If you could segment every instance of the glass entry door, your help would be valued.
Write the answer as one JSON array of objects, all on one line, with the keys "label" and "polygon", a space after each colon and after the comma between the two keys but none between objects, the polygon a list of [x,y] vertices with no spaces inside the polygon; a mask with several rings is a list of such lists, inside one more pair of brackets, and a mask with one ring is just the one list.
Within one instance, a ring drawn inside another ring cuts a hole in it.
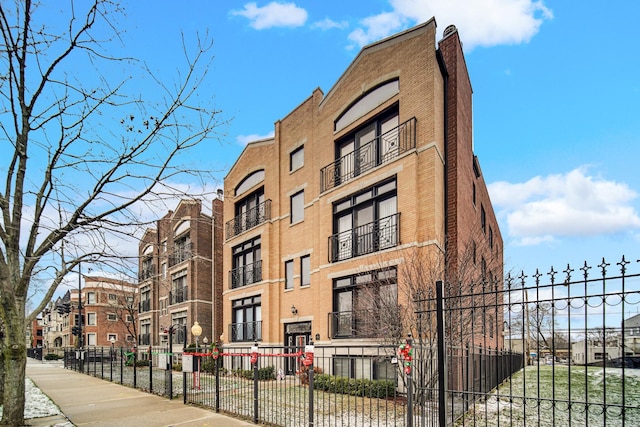
[{"label": "glass entry door", "polygon": [[[296,353],[300,351],[304,352],[305,345],[309,344],[311,339],[311,322],[299,322],[299,323],[285,324],[285,353]],[[286,375],[294,375],[301,367],[301,362],[299,358],[291,357],[286,357]]]}]

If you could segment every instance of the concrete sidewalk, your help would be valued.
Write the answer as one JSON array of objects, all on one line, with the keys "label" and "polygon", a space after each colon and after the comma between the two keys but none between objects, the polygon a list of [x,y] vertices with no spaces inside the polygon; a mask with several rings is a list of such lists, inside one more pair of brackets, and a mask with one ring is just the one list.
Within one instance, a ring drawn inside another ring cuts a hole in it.
[{"label": "concrete sidewalk", "polygon": [[43,362],[28,359],[26,374],[60,409],[66,417],[59,416],[37,419],[39,424],[34,424],[36,419],[28,420],[31,425],[54,425],[68,420],[76,426],[141,426],[145,427],[166,426],[219,426],[223,427],[254,426],[254,424],[228,417],[205,409],[183,404],[181,398],[171,400],[84,374],[65,369],[62,364]]}]

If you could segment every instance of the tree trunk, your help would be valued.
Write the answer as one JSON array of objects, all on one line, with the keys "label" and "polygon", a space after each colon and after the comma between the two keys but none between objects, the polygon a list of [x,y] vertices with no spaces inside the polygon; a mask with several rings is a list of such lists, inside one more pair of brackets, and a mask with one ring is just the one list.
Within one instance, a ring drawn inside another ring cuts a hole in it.
[{"label": "tree trunk", "polygon": [[2,347],[2,355],[4,359],[4,388],[3,411],[2,418],[0,421],[0,426],[19,426],[24,425],[25,387],[26,353],[26,342],[25,337],[26,329],[24,319],[24,313],[14,311],[13,307],[6,312],[7,316],[5,327],[5,337]]}]

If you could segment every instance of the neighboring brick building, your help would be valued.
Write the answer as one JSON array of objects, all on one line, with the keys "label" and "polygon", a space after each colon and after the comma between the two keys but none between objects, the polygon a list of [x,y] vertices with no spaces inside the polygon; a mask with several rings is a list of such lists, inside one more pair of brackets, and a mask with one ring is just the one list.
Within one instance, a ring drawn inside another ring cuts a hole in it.
[{"label": "neighboring brick building", "polygon": [[[224,319],[226,344],[242,346],[257,340],[266,345],[303,345],[313,337],[324,344],[342,345],[367,343],[378,339],[387,325],[379,324],[380,301],[388,300],[401,307],[406,294],[398,290],[408,281],[404,269],[414,259],[431,259],[449,267],[448,276],[453,277],[466,267],[465,276],[488,277],[501,284],[503,265],[501,236],[478,161],[473,152],[471,87],[457,30],[449,26],[437,47],[435,19],[365,47],[326,95],[319,88],[287,116],[275,123],[275,137],[249,143],[225,178],[224,218],[226,223],[224,251]],[[502,330],[500,313],[489,315],[490,331]],[[483,342],[494,347],[501,346],[502,338],[494,333]]]},{"label": "neighboring brick building", "polygon": [[[136,284],[110,278],[89,276],[84,276],[84,286],[82,290],[82,313],[84,320],[83,334],[85,346],[91,347],[96,346],[105,347],[110,345],[113,337],[115,346],[133,346],[135,342],[137,308],[135,303],[137,299],[137,288]],[[77,305],[74,301],[74,295],[77,302],[77,292],[71,294],[71,306]]]},{"label": "neighboring brick building", "polygon": [[214,275],[218,276],[222,273],[216,270],[212,261],[212,253],[221,258],[221,231],[216,240],[213,230],[221,228],[222,200],[215,199],[212,206],[213,217],[202,212],[202,205],[200,201],[190,200],[182,200],[174,211],[170,211],[158,221],[156,229],[148,229],[142,238],[139,247],[139,346],[157,345],[169,345],[169,328],[172,324],[174,328],[173,341],[174,349],[179,350],[181,346],[194,342],[189,329],[197,320],[203,329],[201,339],[214,337],[221,327],[222,315],[219,311],[214,317],[214,283],[218,284],[218,293],[221,287],[221,277],[213,280]]},{"label": "neighboring brick building", "polygon": [[[103,277],[83,275],[84,283],[82,290],[82,315],[83,321],[82,332],[84,346],[93,347],[107,347],[111,345],[112,337],[116,346],[130,347],[135,344],[136,319],[137,309],[135,302],[137,298],[137,285],[125,281]],[[43,313],[43,343],[45,348],[50,349],[73,346],[77,346],[77,337],[72,332],[73,327],[77,326],[78,306],[78,290],[74,289],[50,303]]]}]

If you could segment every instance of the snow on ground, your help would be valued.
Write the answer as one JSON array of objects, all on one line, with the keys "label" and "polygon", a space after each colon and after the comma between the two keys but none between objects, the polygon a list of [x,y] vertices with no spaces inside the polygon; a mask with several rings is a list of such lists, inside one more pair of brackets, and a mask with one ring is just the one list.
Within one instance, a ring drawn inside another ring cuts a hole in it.
[{"label": "snow on ground", "polygon": [[[56,415],[63,415],[57,405],[36,386],[29,378],[25,378],[25,408],[24,417],[26,420],[35,418],[48,417]],[[65,423],[60,423],[53,425],[56,427],[73,427],[72,423],[69,422]],[[0,417],[2,414],[2,406],[0,406]]]}]

